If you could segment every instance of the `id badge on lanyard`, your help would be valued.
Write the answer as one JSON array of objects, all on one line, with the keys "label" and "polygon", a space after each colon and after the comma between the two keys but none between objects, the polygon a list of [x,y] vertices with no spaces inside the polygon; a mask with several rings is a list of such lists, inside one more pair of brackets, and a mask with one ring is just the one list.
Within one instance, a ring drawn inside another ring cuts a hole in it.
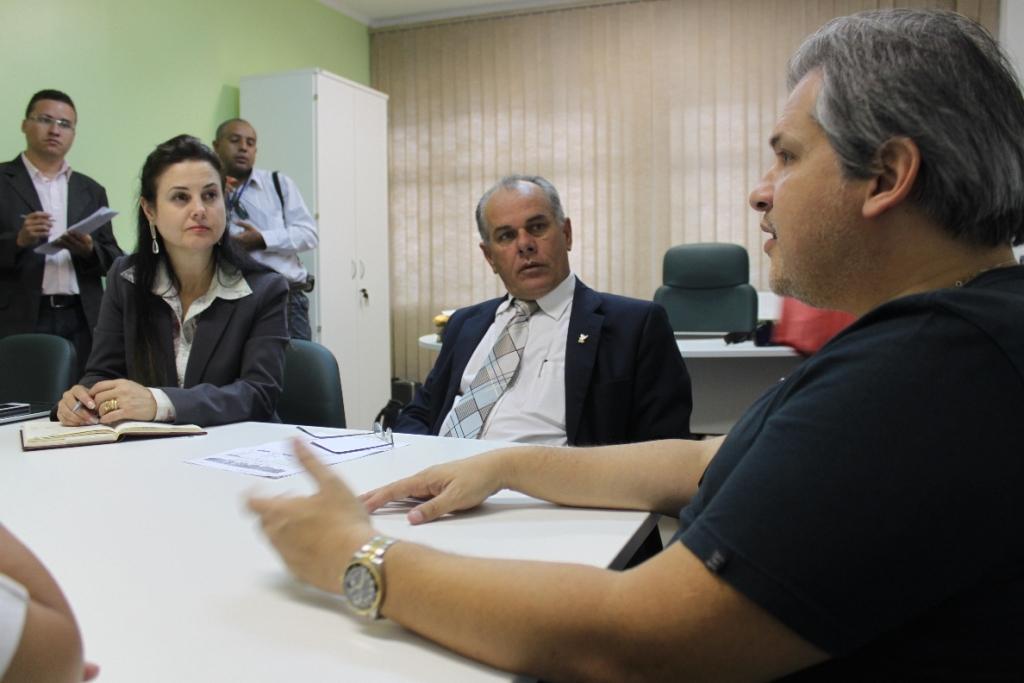
[{"label": "id badge on lanyard", "polygon": [[249,213],[240,202],[242,196],[251,181],[251,176],[239,189],[235,191],[229,200],[228,205],[229,211],[231,215],[236,216],[241,220],[245,221],[249,220]]}]

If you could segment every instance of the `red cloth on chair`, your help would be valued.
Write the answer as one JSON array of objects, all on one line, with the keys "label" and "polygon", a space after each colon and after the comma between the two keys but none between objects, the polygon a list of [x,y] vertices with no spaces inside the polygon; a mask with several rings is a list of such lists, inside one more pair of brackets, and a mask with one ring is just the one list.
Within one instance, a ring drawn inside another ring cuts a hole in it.
[{"label": "red cloth on chair", "polygon": [[834,336],[855,320],[855,316],[845,312],[811,307],[794,298],[784,297],[779,320],[775,323],[772,336],[773,343],[791,346],[803,355],[812,355]]}]

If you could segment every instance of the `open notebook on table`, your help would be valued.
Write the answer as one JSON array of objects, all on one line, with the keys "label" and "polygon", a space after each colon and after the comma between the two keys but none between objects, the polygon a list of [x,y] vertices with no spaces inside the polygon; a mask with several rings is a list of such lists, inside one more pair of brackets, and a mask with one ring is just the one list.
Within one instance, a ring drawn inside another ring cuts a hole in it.
[{"label": "open notebook on table", "polygon": [[174,424],[151,422],[125,421],[113,426],[103,425],[89,425],[77,427],[68,427],[55,422],[40,422],[27,423],[21,427],[22,446],[23,450],[30,450],[98,444],[115,442],[128,437],[140,437],[144,438],[186,436],[204,434],[205,430],[194,424]]}]

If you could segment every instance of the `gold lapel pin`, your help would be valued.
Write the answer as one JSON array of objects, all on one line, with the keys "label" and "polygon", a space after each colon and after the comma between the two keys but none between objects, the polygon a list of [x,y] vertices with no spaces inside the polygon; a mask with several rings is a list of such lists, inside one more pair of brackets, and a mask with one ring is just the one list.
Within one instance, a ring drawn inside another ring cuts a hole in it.
[{"label": "gold lapel pin", "polygon": [[582,344],[586,343],[586,342],[589,337],[589,335],[585,334],[580,334],[577,341],[578,344]]}]

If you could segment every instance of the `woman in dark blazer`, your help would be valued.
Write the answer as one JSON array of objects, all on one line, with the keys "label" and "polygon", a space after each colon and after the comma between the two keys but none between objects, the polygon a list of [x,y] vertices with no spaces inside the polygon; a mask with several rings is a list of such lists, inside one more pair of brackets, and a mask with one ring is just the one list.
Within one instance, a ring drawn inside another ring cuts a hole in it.
[{"label": "woman in dark blazer", "polygon": [[136,420],[194,423],[205,426],[249,420],[276,420],[275,408],[282,386],[284,354],[288,339],[285,315],[287,281],[235,250],[226,230],[226,205],[220,159],[198,139],[182,135],[161,144],[148,157],[142,171],[136,252],[115,262],[107,275],[107,285],[84,378],[63,395],[56,415],[63,425],[81,425]]}]

